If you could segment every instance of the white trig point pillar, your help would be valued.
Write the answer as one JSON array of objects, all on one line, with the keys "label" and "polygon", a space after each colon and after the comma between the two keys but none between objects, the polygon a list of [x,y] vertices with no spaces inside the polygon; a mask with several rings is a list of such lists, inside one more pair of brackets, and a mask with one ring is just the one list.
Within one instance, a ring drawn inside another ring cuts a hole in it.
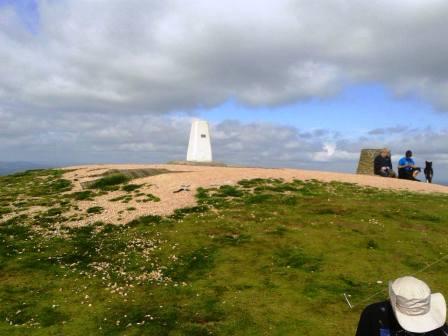
[{"label": "white trig point pillar", "polygon": [[212,162],[212,155],[210,135],[208,122],[203,120],[193,120],[191,128],[189,142],[187,154],[187,161],[204,162]]}]

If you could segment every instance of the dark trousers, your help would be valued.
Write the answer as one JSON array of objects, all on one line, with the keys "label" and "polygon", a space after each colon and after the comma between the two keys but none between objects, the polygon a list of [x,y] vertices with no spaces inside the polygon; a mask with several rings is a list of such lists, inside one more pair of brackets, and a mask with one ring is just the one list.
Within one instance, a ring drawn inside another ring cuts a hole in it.
[{"label": "dark trousers", "polygon": [[384,177],[396,177],[396,173],[391,169],[388,166],[387,169],[381,170],[374,174]]},{"label": "dark trousers", "polygon": [[415,180],[414,176],[414,172],[417,171],[421,172],[421,168],[417,167],[418,168],[413,168],[409,169],[405,168],[399,168],[398,172],[399,174],[399,178],[402,179]]}]

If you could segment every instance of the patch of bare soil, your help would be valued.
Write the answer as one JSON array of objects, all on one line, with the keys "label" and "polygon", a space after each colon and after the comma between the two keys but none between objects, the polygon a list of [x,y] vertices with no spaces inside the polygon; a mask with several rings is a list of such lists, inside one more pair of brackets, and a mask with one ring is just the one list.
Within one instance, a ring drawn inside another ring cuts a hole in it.
[{"label": "patch of bare soil", "polygon": [[174,172],[166,169],[150,168],[142,168],[138,169],[111,169],[104,172],[100,174],[89,175],[89,177],[98,178],[82,182],[81,183],[81,187],[84,189],[88,189],[94,182],[103,177],[112,175],[117,174],[123,175],[131,179],[141,178],[145,177],[158,175],[168,173],[172,173]]},{"label": "patch of bare soil", "polygon": [[[79,201],[79,208],[76,212],[85,214],[89,208],[100,207],[104,209],[102,213],[91,213],[85,218],[71,222],[70,225],[84,225],[98,221],[119,224],[124,224],[140,216],[149,215],[169,215],[176,209],[196,205],[195,193],[198,187],[208,188],[228,184],[234,184],[243,179],[264,178],[281,178],[288,182],[294,179],[306,180],[315,179],[326,182],[337,181],[385,189],[402,190],[417,192],[427,192],[448,193],[448,187],[439,185],[372,176],[291,169],[280,169],[202,166],[196,165],[175,164],[154,165],[122,164],[124,165],[98,165],[67,167],[68,172],[64,176],[75,184],[74,191],[82,191],[82,185],[112,171],[126,172],[133,171],[164,171],[162,173],[134,178],[130,183],[143,185],[139,190],[131,193],[122,190],[109,192],[105,195],[98,196],[91,200]],[[147,195],[152,195],[160,199],[159,201]]]}]

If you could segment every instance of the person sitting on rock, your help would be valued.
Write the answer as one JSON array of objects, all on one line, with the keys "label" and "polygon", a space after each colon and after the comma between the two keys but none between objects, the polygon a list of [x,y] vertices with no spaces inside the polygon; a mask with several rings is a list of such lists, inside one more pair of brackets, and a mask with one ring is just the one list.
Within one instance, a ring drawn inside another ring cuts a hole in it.
[{"label": "person sitting on rock", "polygon": [[404,179],[419,181],[416,177],[421,171],[421,168],[416,166],[415,162],[412,158],[413,153],[409,150],[405,152],[405,157],[404,157],[399,160],[398,167],[399,178]]},{"label": "person sitting on rock", "polygon": [[386,148],[383,148],[380,153],[374,160],[374,174],[377,175],[385,177],[396,177],[396,173],[393,171],[391,159],[390,155],[390,151]]},{"label": "person sitting on rock", "polygon": [[444,336],[448,335],[448,327],[445,322],[446,320],[446,303],[442,294],[438,293],[431,294],[430,289],[426,283],[412,276],[406,276],[397,279],[389,283],[389,300],[372,304],[366,307],[361,315],[356,334],[356,336],[399,336],[414,335],[437,336]]}]

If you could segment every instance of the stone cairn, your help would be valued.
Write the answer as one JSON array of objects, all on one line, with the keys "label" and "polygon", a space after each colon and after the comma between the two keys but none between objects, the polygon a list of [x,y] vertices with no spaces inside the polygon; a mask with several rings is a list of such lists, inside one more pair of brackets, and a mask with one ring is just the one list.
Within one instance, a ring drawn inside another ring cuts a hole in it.
[{"label": "stone cairn", "polygon": [[381,150],[382,149],[362,149],[361,152],[357,170],[357,174],[372,175],[374,175],[374,168],[373,166],[375,157],[380,154]]}]

